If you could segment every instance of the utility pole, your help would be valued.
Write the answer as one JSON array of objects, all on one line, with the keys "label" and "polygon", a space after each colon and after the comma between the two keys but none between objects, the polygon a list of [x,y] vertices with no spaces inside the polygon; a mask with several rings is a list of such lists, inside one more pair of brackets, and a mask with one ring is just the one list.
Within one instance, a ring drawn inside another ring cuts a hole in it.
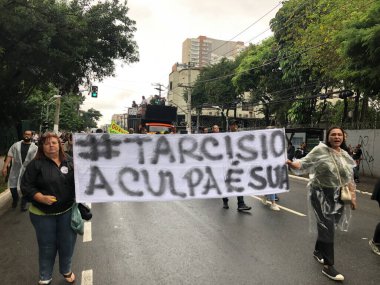
[{"label": "utility pole", "polygon": [[159,91],[159,96],[161,99],[161,93],[164,89],[161,88],[165,86],[164,85],[159,83],[151,84],[154,86],[159,86],[155,88],[155,89]]},{"label": "utility pole", "polygon": [[187,130],[188,134],[191,134],[192,128],[191,108],[192,107],[191,98],[191,66],[191,62],[188,62],[187,66],[188,72],[188,82],[187,105],[188,112],[187,121]]}]

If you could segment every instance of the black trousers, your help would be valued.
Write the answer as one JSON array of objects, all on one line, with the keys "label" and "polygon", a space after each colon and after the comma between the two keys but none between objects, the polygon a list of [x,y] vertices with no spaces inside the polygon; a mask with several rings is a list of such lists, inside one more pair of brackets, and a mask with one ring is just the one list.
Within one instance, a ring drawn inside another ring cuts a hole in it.
[{"label": "black trousers", "polygon": [[[13,203],[16,205],[19,199],[19,195],[17,189],[18,188],[10,188],[11,196],[12,194]],[[21,207],[24,208],[26,207],[27,202],[25,198],[23,196],[21,199]]]},{"label": "black trousers", "polygon": [[378,223],[375,229],[375,231],[374,235],[373,240],[376,244],[380,244],[380,223]]},{"label": "black trousers", "polygon": [[323,257],[325,265],[334,265],[334,246],[335,226],[339,221],[341,217],[343,212],[344,206],[339,200],[338,196],[338,192],[334,189],[328,188],[330,189],[313,189],[311,193],[311,204],[314,210],[316,216],[317,222],[317,227],[318,233],[317,240],[315,246],[315,250],[320,252]]},{"label": "black trousers", "polygon": [[[237,196],[237,201],[239,207],[239,205],[243,205],[245,204],[244,199],[244,197],[242,196]],[[230,200],[226,197],[222,198],[222,199],[224,203],[228,203],[228,200]]]}]

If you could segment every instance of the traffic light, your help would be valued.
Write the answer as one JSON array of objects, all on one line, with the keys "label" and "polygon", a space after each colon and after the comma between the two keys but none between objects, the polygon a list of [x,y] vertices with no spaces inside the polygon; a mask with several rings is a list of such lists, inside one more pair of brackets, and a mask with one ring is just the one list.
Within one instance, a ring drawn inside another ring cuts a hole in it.
[{"label": "traffic light", "polygon": [[353,92],[349,90],[346,90],[344,91],[339,94],[339,98],[343,99],[349,97],[353,96],[354,93]]},{"label": "traffic light", "polygon": [[97,98],[98,94],[98,86],[91,86],[91,97],[93,98]]}]

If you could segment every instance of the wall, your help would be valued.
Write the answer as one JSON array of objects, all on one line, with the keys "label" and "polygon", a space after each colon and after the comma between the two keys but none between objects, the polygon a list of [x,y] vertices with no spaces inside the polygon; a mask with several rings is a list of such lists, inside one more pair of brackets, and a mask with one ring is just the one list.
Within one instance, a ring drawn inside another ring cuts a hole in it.
[{"label": "wall", "polygon": [[365,130],[346,130],[348,135],[347,141],[347,145],[354,147],[358,144],[362,144],[363,160],[361,163],[360,174],[368,176],[372,176],[380,178],[380,129],[367,129]]}]

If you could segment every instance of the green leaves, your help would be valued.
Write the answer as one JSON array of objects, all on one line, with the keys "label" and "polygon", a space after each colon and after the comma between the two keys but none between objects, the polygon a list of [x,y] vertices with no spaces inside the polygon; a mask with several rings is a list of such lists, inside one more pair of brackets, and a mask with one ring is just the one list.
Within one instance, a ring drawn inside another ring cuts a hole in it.
[{"label": "green leaves", "polygon": [[127,17],[128,9],[125,3],[115,0],[95,3],[87,0],[62,1],[40,0],[18,0],[14,1],[0,0],[0,91],[5,108],[0,115],[0,121],[4,123],[17,121],[21,119],[19,110],[30,106],[25,106],[25,101],[35,89],[42,89],[51,84],[57,88],[62,95],[77,91],[79,83],[96,79],[100,80],[106,76],[112,75],[115,67],[114,59],[122,59],[126,64],[138,61],[137,45],[133,38],[133,34],[136,30],[134,21]]}]

